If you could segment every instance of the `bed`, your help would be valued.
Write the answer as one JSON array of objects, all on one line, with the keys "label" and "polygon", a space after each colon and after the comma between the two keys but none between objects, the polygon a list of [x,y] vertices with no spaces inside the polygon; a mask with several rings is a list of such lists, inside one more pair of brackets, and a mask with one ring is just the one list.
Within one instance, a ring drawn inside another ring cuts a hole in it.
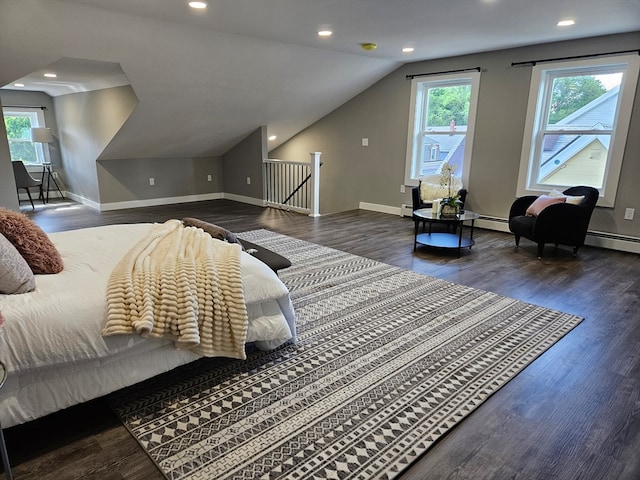
[{"label": "bed", "polygon": [[[178,349],[170,339],[153,339],[134,334],[106,336],[101,335],[106,320],[107,308],[105,294],[111,273],[123,256],[138,242],[148,234],[153,224],[129,224],[98,227],[50,234],[50,238],[62,257],[65,270],[54,275],[35,275],[35,291],[15,295],[0,295],[0,307],[5,323],[0,341],[0,359],[6,366],[9,378],[0,392],[0,422],[4,428],[32,420],[64,408],[102,396],[198,359],[200,355],[190,350]],[[272,349],[296,338],[295,316],[288,290],[271,268],[246,252],[240,254],[241,275],[248,320],[246,343],[252,343],[262,350]]]}]

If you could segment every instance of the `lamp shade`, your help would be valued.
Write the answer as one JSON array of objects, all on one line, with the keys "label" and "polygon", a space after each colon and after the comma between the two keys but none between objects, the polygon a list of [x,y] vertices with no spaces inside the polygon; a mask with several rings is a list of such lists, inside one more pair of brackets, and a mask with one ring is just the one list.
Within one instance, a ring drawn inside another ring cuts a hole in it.
[{"label": "lamp shade", "polygon": [[31,141],[41,143],[53,143],[54,139],[52,134],[50,128],[35,127],[31,129]]}]

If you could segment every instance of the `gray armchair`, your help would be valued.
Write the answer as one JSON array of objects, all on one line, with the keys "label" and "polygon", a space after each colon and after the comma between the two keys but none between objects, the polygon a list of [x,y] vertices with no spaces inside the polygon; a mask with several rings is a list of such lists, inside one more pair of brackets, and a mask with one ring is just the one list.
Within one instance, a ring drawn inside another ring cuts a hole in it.
[{"label": "gray armchair", "polygon": [[35,208],[30,192],[30,188],[35,187],[39,187],[39,197],[44,203],[43,182],[31,176],[22,161],[12,161],[16,185],[19,194],[19,189],[25,189],[33,209]]}]

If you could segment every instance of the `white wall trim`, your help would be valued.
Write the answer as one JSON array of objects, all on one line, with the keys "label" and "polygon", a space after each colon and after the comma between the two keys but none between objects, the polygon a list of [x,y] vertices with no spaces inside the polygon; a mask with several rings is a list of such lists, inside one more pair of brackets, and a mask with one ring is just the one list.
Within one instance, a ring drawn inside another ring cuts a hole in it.
[{"label": "white wall trim", "polygon": [[82,204],[94,209],[100,211],[100,204],[94,201],[90,200],[86,198],[70,192],[65,192],[65,197]]},{"label": "white wall trim", "polygon": [[228,193],[223,193],[221,198],[248,204],[264,207],[266,206],[266,202],[264,200],[246,196]]},{"label": "white wall trim", "polygon": [[[224,198],[222,193],[211,193],[209,194],[204,194],[181,196],[177,197],[159,198],[150,199],[97,204],[100,211],[107,211],[123,209],[135,208],[153,206],[173,204],[193,202],[218,199]],[[85,203],[81,200],[76,200],[82,203]]]},{"label": "white wall trim", "polygon": [[396,215],[402,215],[402,207],[393,207],[385,205],[376,204],[364,202],[359,202],[359,208],[363,210],[373,211],[378,212]]},{"label": "white wall trim", "polygon": [[503,232],[510,233],[508,226],[508,219],[497,217],[492,217],[480,216],[482,217],[475,221],[475,226],[486,229],[490,230]]},{"label": "white wall trim", "polygon": [[[640,253],[640,238],[636,237],[622,235],[596,231],[588,231],[585,241],[585,245],[607,249],[621,251],[631,253]],[[508,219],[496,217],[487,217],[483,216],[476,221],[475,225],[480,228],[510,233],[508,226]]]},{"label": "white wall trim", "polygon": [[[224,199],[265,207],[266,205],[263,200],[229,193],[216,193],[165,198],[100,204],[69,192],[63,192],[66,197],[100,211],[104,211],[181,203],[209,200]],[[589,231],[585,243],[589,246],[632,253],[640,253],[640,237],[635,237],[596,231]],[[474,224],[478,228],[509,233],[508,220],[500,217],[481,216]],[[406,210],[403,206],[395,207],[365,202],[359,202],[359,209],[401,216]]]},{"label": "white wall trim", "polygon": [[[640,237],[635,237],[596,231],[588,231],[587,236],[585,241],[585,245],[607,249],[621,251],[631,253],[640,253]],[[508,219],[499,217],[482,216],[474,222],[476,227],[501,232],[510,233],[508,226]],[[360,203],[360,209],[409,216],[411,209],[410,205],[404,204],[399,208],[392,207],[367,203]]]},{"label": "white wall trim", "polygon": [[265,203],[263,200],[234,194],[224,193],[212,193],[172,197],[156,198],[152,199],[105,203],[102,204],[70,192],[65,192],[65,196],[79,203],[83,204],[99,211],[106,211],[164,205],[202,201],[222,199],[226,199],[254,205],[264,207]]},{"label": "white wall trim", "polygon": [[[27,194],[21,188],[21,193],[18,194],[18,198],[19,202],[29,202],[29,198]],[[31,194],[32,200],[33,198],[34,204],[41,203],[39,196],[39,192],[35,190],[30,190]],[[61,198],[61,196],[57,190],[50,190],[48,195],[49,199],[56,198]],[[46,199],[47,193],[45,188],[44,193]],[[67,192],[64,192],[65,197],[67,194]]]},{"label": "white wall trim", "polygon": [[589,231],[585,243],[586,245],[608,249],[622,251],[632,253],[640,253],[640,238],[607,233],[608,232]]}]

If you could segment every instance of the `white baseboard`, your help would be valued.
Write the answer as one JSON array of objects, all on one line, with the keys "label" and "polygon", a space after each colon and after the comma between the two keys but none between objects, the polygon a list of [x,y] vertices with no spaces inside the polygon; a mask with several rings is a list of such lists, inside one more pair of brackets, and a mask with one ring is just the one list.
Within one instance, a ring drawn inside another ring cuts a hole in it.
[{"label": "white baseboard", "polygon": [[[219,199],[226,199],[258,206],[265,207],[266,203],[260,199],[228,193],[217,193],[134,201],[120,202],[101,204],[69,192],[64,192],[65,197],[100,211],[104,211],[162,205]],[[632,253],[640,253],[640,238],[590,230],[584,243],[589,246]],[[411,216],[411,205],[403,205],[396,207],[365,202],[360,202],[359,209],[401,216]],[[509,233],[508,220],[504,218],[496,217],[481,216],[474,224],[478,228]],[[25,194],[23,199],[28,200]]]},{"label": "white baseboard", "polygon": [[[640,253],[640,238],[589,230],[585,241],[585,245],[613,250],[621,251],[631,253]],[[480,228],[510,233],[508,226],[508,219],[493,217],[483,217],[475,221],[475,225]]]},{"label": "white baseboard", "polygon": [[491,230],[503,232],[510,233],[508,225],[508,219],[505,219],[497,217],[488,217],[482,216],[477,220],[475,222],[475,226],[486,229]]},{"label": "white baseboard", "polygon": [[413,205],[409,204],[402,204],[401,207],[401,214],[402,216],[411,217],[412,215],[413,209]]},{"label": "white baseboard", "polygon": [[[636,237],[607,233],[608,232],[588,231],[585,241],[585,245],[631,253],[640,253],[640,238]],[[508,219],[497,217],[482,216],[474,222],[476,227],[496,231],[510,233],[508,226]],[[405,204],[398,208],[367,203],[360,203],[360,209],[395,214],[410,217],[412,212],[412,206]]]},{"label": "white baseboard", "polygon": [[586,245],[608,249],[622,251],[632,253],[640,253],[640,238],[607,233],[605,232],[589,231],[585,243]]},{"label": "white baseboard", "polygon": [[94,201],[90,200],[86,198],[70,192],[65,192],[65,197],[94,209],[100,211],[100,204]]},{"label": "white baseboard", "polygon": [[[175,197],[158,198],[143,200],[128,201],[108,203],[97,204],[100,211],[106,211],[153,206],[173,204],[193,202],[218,199],[224,198],[222,193],[213,193],[209,194],[190,195]],[[86,203],[81,200],[77,200],[81,203]],[[96,202],[90,202],[94,204]]]},{"label": "white baseboard", "polygon": [[394,207],[383,205],[364,202],[359,202],[359,209],[384,213],[396,215],[402,215],[402,208]]},{"label": "white baseboard", "polygon": [[183,203],[221,199],[227,199],[240,202],[264,207],[265,203],[263,200],[234,194],[224,193],[214,193],[172,197],[157,198],[144,200],[127,201],[107,203],[99,203],[81,196],[71,193],[65,192],[65,196],[77,202],[99,211],[107,211],[134,208]]},{"label": "white baseboard", "polygon": [[266,202],[264,200],[235,194],[227,193],[223,193],[221,198],[248,204],[264,207],[266,206]]},{"label": "white baseboard", "polygon": [[[25,202],[29,203],[29,196],[25,193],[18,193],[18,200],[21,206]],[[42,202],[39,197],[39,194],[35,192],[32,192],[31,197],[35,206]],[[60,198],[62,198],[60,194],[56,191],[50,191],[48,196],[49,200]],[[63,192],[65,199],[67,196],[67,192]],[[46,198],[46,192],[44,192]]]}]

